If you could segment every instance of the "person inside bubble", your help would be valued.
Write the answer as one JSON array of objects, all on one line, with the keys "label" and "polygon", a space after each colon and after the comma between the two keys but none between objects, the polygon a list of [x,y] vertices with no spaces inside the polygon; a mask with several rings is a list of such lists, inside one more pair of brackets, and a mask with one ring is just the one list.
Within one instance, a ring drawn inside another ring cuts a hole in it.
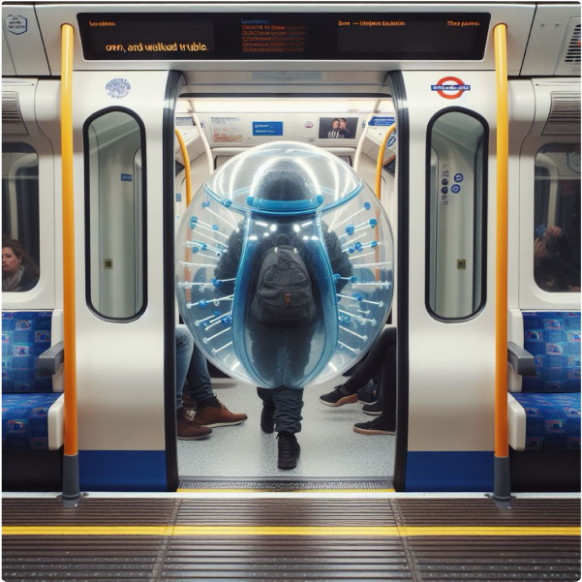
[{"label": "person inside bubble", "polygon": [[20,243],[15,240],[3,239],[2,250],[2,292],[21,292],[31,290],[38,284],[39,278],[39,269],[36,263],[28,254]]},{"label": "person inside bubble", "polygon": [[[282,384],[274,388],[257,387],[257,392],[262,401],[261,428],[266,433],[278,432],[278,468],[291,469],[296,467],[300,449],[295,435],[301,430],[303,399],[302,381],[310,356],[315,333],[320,321],[317,280],[311,255],[303,241],[296,233],[293,220],[288,217],[279,217],[275,231],[265,237],[258,243],[254,258],[250,289],[251,304],[247,324],[253,362],[259,375],[270,385],[277,384],[280,377],[289,378],[288,385]],[[311,192],[305,178],[299,171],[287,170],[283,171],[268,171],[259,179],[254,192],[256,198],[273,201],[293,201],[311,198]],[[222,255],[214,273],[216,279],[231,280],[236,279],[244,243],[244,227],[231,233],[227,243],[228,250]],[[277,292],[276,283],[283,280],[289,287],[289,293],[284,293],[284,301],[298,298],[302,305],[290,321],[278,320],[279,314],[258,301],[263,293]],[[322,222],[324,241],[332,272],[348,279],[352,275],[353,269],[347,254],[343,252],[337,235]],[[219,290],[226,295],[233,293],[234,283],[226,283]],[[338,293],[347,282],[340,278],[336,286]],[[283,258],[287,265],[283,272],[277,271]]]}]

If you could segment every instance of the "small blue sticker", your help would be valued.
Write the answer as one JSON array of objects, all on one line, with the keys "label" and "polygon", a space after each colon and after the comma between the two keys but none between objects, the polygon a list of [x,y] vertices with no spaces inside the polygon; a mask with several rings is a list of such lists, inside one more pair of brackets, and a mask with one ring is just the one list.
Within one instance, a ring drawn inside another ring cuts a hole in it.
[{"label": "small blue sticker", "polygon": [[456,184],[455,184],[451,186],[451,192],[455,194],[459,193],[461,189],[460,185]]},{"label": "small blue sticker", "polygon": [[388,127],[394,124],[395,120],[394,117],[385,117],[373,116],[368,123],[369,126],[374,127]]},{"label": "small blue sticker", "polygon": [[121,181],[128,182],[132,182],[132,174],[128,174],[122,173],[121,176]]},{"label": "small blue sticker", "polygon": [[23,34],[27,32],[27,19],[20,15],[9,15],[5,21],[7,30],[13,34],[19,35]]},{"label": "small blue sticker", "polygon": [[176,193],[176,202],[181,202],[182,196],[181,198],[181,193]]},{"label": "small blue sticker", "polygon": [[463,174],[459,173],[457,173],[456,175],[455,173],[454,180],[456,182],[462,182],[464,178]]},{"label": "small blue sticker", "polygon": [[127,79],[119,78],[115,78],[110,81],[106,84],[105,89],[109,97],[116,99],[121,99],[127,96],[131,90],[131,86]]},{"label": "small blue sticker", "polygon": [[283,136],[283,122],[277,121],[271,122],[253,122],[253,136]]}]

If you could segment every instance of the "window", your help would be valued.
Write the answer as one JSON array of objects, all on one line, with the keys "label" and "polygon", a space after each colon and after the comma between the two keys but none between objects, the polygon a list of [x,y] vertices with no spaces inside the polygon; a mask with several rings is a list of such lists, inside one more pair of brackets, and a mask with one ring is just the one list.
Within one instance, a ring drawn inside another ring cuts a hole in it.
[{"label": "window", "polygon": [[426,257],[427,273],[426,302],[428,311],[438,319],[450,321],[463,320],[475,315],[485,305],[486,251],[486,190],[488,138],[488,129],[485,120],[475,113],[457,109],[446,109],[433,118],[428,127],[427,162],[427,240]]},{"label": "window", "polygon": [[3,143],[2,150],[2,292],[23,292],[34,288],[39,280],[40,248],[38,156],[36,152],[30,145],[23,143]]},{"label": "window", "polygon": [[135,319],[146,307],[146,225],[145,172],[145,132],[142,122],[132,114],[119,110],[109,110],[87,120],[84,130],[84,141],[86,176],[86,214],[87,300],[97,313],[109,319],[124,320]]},{"label": "window", "polygon": [[534,255],[534,277],[538,286],[546,292],[579,292],[581,283],[580,268],[581,222],[580,157],[580,144],[547,144],[537,152],[535,160],[535,186],[534,233],[533,249]]}]

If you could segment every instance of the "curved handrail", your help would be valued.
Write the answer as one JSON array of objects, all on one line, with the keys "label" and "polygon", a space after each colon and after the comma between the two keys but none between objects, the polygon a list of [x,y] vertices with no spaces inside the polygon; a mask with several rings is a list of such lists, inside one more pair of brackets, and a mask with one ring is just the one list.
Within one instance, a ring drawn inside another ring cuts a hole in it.
[{"label": "curved handrail", "polygon": [[383,139],[382,144],[380,148],[377,161],[376,176],[375,194],[380,201],[381,198],[381,177],[384,158],[384,151],[389,138],[391,134],[395,131],[396,127],[396,123],[395,123],[389,127]]},{"label": "curved handrail", "polygon": [[184,162],[185,170],[186,194],[187,207],[189,207],[192,198],[191,185],[191,172],[190,161],[187,149],[183,138],[178,129],[176,127],[175,133],[179,143]]}]

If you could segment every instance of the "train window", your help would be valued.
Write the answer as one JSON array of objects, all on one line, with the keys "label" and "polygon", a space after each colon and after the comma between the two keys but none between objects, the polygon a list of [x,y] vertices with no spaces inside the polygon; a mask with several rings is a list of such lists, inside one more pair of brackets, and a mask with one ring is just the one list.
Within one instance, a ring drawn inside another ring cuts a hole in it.
[{"label": "train window", "polygon": [[535,176],[534,239],[533,245],[534,259],[534,277],[538,286],[546,292],[580,292],[581,280],[580,268],[581,220],[580,144],[569,144],[547,144],[537,152],[535,160]]},{"label": "train window", "polygon": [[488,135],[488,128],[484,119],[472,112],[456,108],[449,108],[436,115],[429,124],[427,139],[427,221],[426,262],[427,270],[426,303],[428,311],[437,319],[445,321],[464,320],[476,314],[485,305],[486,247],[486,191]]},{"label": "train window", "polygon": [[20,292],[27,291],[35,287],[39,281],[40,247],[38,154],[30,145],[23,143],[2,143],[2,292]]},{"label": "train window", "polygon": [[84,125],[84,141],[86,184],[86,227],[87,301],[94,311],[108,319],[121,320],[130,320],[142,313],[146,305],[146,254],[147,238],[146,234],[145,149],[145,132],[142,121],[127,110],[109,110],[95,114]]}]

